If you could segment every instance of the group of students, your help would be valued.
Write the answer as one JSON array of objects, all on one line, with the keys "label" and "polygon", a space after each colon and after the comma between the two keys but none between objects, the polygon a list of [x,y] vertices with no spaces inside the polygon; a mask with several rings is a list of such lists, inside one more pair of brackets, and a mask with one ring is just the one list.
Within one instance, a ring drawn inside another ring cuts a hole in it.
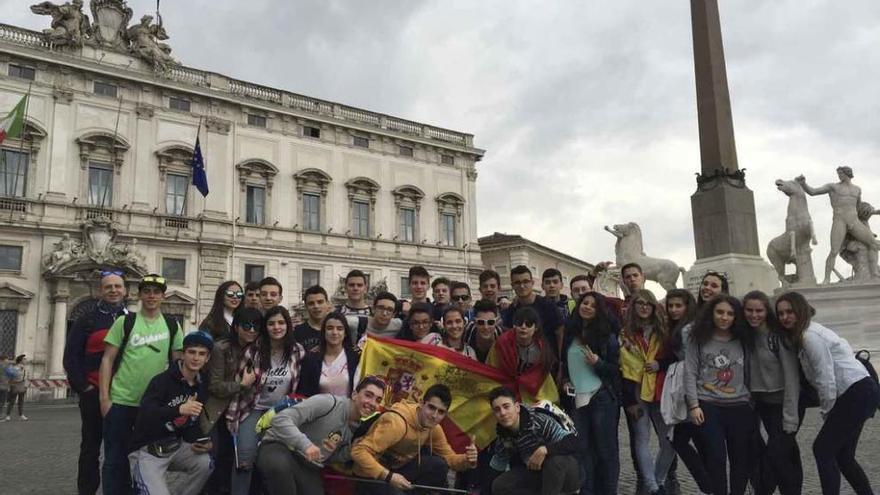
[{"label": "group of students", "polygon": [[[449,470],[458,472],[454,486],[496,494],[617,493],[620,467],[617,426],[623,409],[641,494],[676,493],[679,457],[704,494],[742,494],[750,483],[757,493],[800,493],[803,476],[796,436],[806,407],[818,407],[825,421],[812,447],[824,494],[839,493],[841,472],[858,494],[872,493],[869,480],[854,458],[861,429],[880,404],[879,387],[844,339],[812,320],[812,309],[800,293],[786,292],[772,304],[765,294],[753,291],[741,301],[728,295],[725,275],[711,271],[703,278],[696,300],[687,290],[670,290],[661,304],[645,287],[641,267],[632,263],[621,268],[627,298],[607,297],[593,290],[591,275],[572,276],[569,297],[562,293],[562,274],[553,268],[542,273],[540,296],[528,267],[516,266],[509,275],[514,297],[501,305],[501,276],[489,269],[479,275],[479,300],[473,302],[469,284],[434,278],[420,265],[409,270],[410,301],[384,291],[367,300],[367,275],[355,269],[345,277],[346,301],[334,309],[326,291],[318,285],[303,291],[305,314],[298,325],[283,305],[283,285],[272,277],[244,286],[232,280],[218,286],[212,308],[197,332],[185,335],[177,322],[159,311],[167,285],[160,275],[148,275],[139,282],[140,310],[136,314],[125,309],[122,273],[102,271],[99,304],[73,325],[63,359],[71,387],[80,395],[82,438],[78,477],[79,493],[94,494],[102,482],[104,494],[169,493],[165,472],[181,471],[178,494],[342,493],[355,478],[357,493],[398,494],[419,487],[448,488]],[[517,388],[498,387],[486,398],[496,422],[496,440],[481,452],[472,444],[456,454],[439,426],[452,404],[451,392],[443,383],[428,387],[418,403],[405,400],[381,409],[388,386],[379,376],[356,377],[361,352],[367,335],[416,341],[445,348],[499,369]],[[651,430],[660,442],[656,457],[651,451]],[[347,466],[331,475],[324,466]],[[104,461],[99,473],[99,451],[103,441]]]}]

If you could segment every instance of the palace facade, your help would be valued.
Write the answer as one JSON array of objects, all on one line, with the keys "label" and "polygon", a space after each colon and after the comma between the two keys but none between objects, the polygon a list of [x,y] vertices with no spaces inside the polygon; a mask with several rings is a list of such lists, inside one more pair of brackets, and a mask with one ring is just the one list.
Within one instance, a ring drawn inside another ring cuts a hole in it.
[{"label": "palace facade", "polygon": [[[93,303],[100,270],[114,265],[127,271],[132,296],[138,278],[148,272],[160,272],[170,281],[166,309],[192,329],[208,313],[217,285],[227,278],[245,282],[271,275],[283,282],[285,305],[297,305],[302,289],[317,283],[335,292],[341,276],[354,267],[366,271],[373,286],[385,283],[391,291],[406,296],[408,267],[421,263],[433,274],[474,282],[482,266],[476,234],[476,165],[485,152],[475,147],[472,135],[313,98],[179,65],[167,67],[118,40],[111,44],[106,26],[93,26],[102,38],[76,46],[60,46],[48,34],[0,24],[0,113],[5,113],[29,92],[25,133],[2,143],[0,166],[0,354],[27,354],[33,362],[33,377],[63,377],[62,356],[67,327]],[[192,156],[198,133],[211,193],[204,197],[190,184]]]}]

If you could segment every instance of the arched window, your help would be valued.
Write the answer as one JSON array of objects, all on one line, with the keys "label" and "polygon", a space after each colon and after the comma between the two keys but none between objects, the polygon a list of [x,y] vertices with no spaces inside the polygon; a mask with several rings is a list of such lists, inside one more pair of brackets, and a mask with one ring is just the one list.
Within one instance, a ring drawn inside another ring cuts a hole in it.
[{"label": "arched window", "polygon": [[271,197],[274,177],[278,172],[277,168],[265,160],[253,159],[242,162],[236,166],[239,174],[240,191],[244,199],[241,203],[241,216],[248,224],[265,225],[271,217]]},{"label": "arched window", "polygon": [[364,177],[358,177],[348,181],[345,185],[348,190],[349,205],[351,222],[350,233],[356,237],[369,238],[373,236],[375,221],[375,205],[377,197],[377,193],[380,187],[376,182],[371,179]]},{"label": "arched window", "polygon": [[192,173],[191,163],[193,155],[193,149],[187,145],[175,144],[156,151],[160,176],[160,183],[158,204],[164,204],[165,214],[187,216],[192,209],[188,199]]},{"label": "arched window", "polygon": [[297,203],[300,208],[299,224],[303,230],[314,232],[320,232],[326,229],[326,211],[328,186],[333,179],[325,172],[315,168],[309,168],[297,172],[293,176],[296,183],[297,197]]},{"label": "arched window", "polygon": [[392,191],[395,207],[397,221],[396,228],[396,239],[400,242],[414,243],[418,242],[420,234],[420,212],[421,202],[424,197],[424,193],[418,187],[411,185],[404,185],[396,188]]},{"label": "arched window", "polygon": [[[33,181],[36,159],[43,140],[48,134],[37,124],[28,120],[21,135],[16,138],[7,138],[0,147],[0,197],[7,198],[25,198],[33,195]],[[8,205],[4,202],[0,204],[0,209],[4,209]]]},{"label": "arched window", "polygon": [[118,182],[114,177],[120,175],[125,155],[130,146],[127,140],[117,134],[105,131],[96,131],[85,134],[75,140],[80,147],[80,157],[82,173],[80,187],[87,199],[87,204],[100,209],[113,207],[115,199],[118,195]]},{"label": "arched window", "polygon": [[459,245],[459,240],[461,227],[461,219],[465,202],[462,196],[452,192],[448,192],[437,196],[436,200],[438,208],[438,244],[444,246],[454,247]]}]

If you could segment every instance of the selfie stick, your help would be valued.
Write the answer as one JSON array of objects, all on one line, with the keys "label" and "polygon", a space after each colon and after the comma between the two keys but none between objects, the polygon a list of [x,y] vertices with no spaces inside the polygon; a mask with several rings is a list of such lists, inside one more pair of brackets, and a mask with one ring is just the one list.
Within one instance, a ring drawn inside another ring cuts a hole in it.
[{"label": "selfie stick", "polygon": [[[362,483],[383,484],[389,484],[383,480],[370,479],[350,476],[329,474],[325,474],[324,477],[329,479],[354,481]],[[432,486],[426,485],[413,484],[410,486],[414,489],[422,489],[432,491],[438,491],[452,493],[469,494],[468,490]]]}]

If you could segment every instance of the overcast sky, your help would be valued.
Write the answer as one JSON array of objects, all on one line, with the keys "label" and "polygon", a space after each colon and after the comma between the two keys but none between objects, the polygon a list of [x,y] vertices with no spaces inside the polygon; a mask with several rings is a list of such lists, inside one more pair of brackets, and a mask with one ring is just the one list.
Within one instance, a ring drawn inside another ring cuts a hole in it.
[{"label": "overcast sky", "polygon": [[[188,66],[474,134],[476,145],[488,151],[478,166],[478,231],[481,236],[497,231],[521,235],[590,262],[613,258],[613,239],[601,226],[635,220],[642,225],[647,253],[690,267],[694,260],[690,202],[699,161],[689,2],[629,0],[557,1],[373,1],[305,0],[286,2],[268,0],[165,0],[160,7],[175,56]],[[813,186],[836,180],[835,167],[843,163],[852,166],[865,200],[880,207],[880,109],[878,98],[880,68],[880,4],[875,0],[739,0],[720,3],[739,162],[755,195],[761,247],[784,230],[786,198],[772,182],[804,173]],[[820,244],[814,252],[818,277],[829,245],[830,212],[827,197],[816,197],[809,202]],[[39,30],[49,19],[32,14],[20,0],[0,0],[0,20]],[[137,18],[156,9],[152,0],[128,0]]]}]

